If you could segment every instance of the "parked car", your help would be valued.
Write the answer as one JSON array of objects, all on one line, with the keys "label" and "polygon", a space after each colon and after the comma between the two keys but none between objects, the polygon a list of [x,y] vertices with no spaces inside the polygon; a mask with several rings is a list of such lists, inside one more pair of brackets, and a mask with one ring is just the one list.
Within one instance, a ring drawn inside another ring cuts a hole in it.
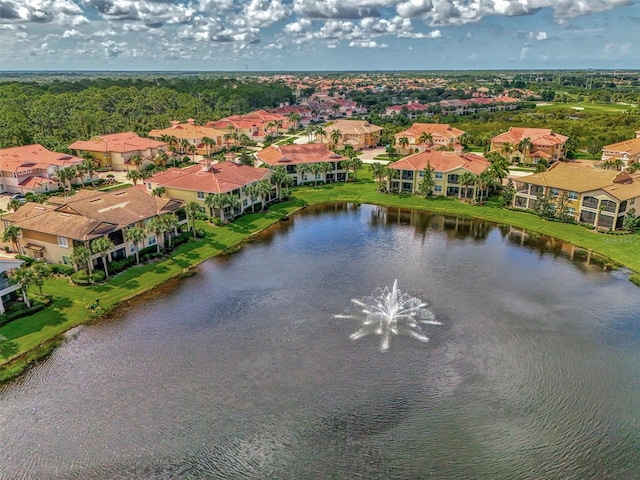
[{"label": "parked car", "polygon": [[16,194],[11,197],[12,200],[17,200],[22,203],[26,203],[26,199],[24,195],[22,194]]}]

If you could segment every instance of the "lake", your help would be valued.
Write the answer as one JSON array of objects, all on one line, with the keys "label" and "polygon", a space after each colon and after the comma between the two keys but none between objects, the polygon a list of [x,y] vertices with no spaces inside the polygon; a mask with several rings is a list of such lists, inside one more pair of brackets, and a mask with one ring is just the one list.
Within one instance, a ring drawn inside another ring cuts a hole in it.
[{"label": "lake", "polygon": [[[70,332],[66,343],[16,381],[0,387],[0,479],[148,479],[195,478],[236,479],[605,479],[638,478],[640,459],[640,291],[620,272],[607,272],[584,251],[558,241],[486,222],[366,205],[338,204],[306,209],[266,231],[238,252],[202,263],[193,277],[169,283],[127,304],[105,320]],[[401,291],[424,302],[441,325],[421,325],[426,343],[406,334],[391,336],[388,351],[381,352],[381,339],[374,331],[354,341],[351,337],[367,319],[357,301],[396,281]]]}]

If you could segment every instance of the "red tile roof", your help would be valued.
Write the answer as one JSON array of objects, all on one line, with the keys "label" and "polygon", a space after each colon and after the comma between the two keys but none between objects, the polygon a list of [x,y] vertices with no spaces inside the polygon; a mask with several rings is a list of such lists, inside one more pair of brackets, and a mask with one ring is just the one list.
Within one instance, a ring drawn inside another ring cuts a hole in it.
[{"label": "red tile roof", "polygon": [[155,174],[147,181],[154,185],[170,188],[211,193],[228,193],[236,189],[263,179],[271,173],[268,169],[241,165],[231,162],[213,163],[207,171],[202,165],[197,165],[183,169],[171,168],[166,171]]},{"label": "red tile roof", "polygon": [[166,143],[148,138],[140,137],[133,132],[124,132],[120,133],[103,135],[94,137],[87,141],[79,140],[70,145],[70,149],[78,150],[100,152],[111,152],[122,153],[142,151],[149,149],[156,149],[166,145]]},{"label": "red tile roof", "polygon": [[280,165],[292,165],[308,163],[315,163],[339,161],[346,159],[328,149],[325,144],[307,144],[295,145],[272,145],[256,153],[256,157],[261,161],[271,166]]},{"label": "red tile roof", "polygon": [[454,127],[452,127],[448,124],[415,123],[410,128],[397,134],[396,137],[409,136],[418,139],[423,132],[430,134],[436,139],[437,138],[455,139],[463,135],[465,132]]},{"label": "red tile roof", "polygon": [[568,137],[560,134],[555,133],[550,129],[532,128],[514,127],[510,127],[508,132],[503,133],[493,137],[491,141],[495,143],[503,143],[508,142],[516,145],[526,138],[528,138],[532,141],[533,145],[540,146],[562,145],[568,140]]},{"label": "red tile roof", "polygon": [[83,162],[81,158],[72,155],[50,151],[39,144],[21,146],[3,149],[0,150],[0,170],[14,172],[19,170],[40,168],[38,169],[45,169],[51,165],[64,168]]},{"label": "red tile roof", "polygon": [[408,156],[388,166],[398,170],[410,170],[419,171],[424,170],[428,162],[435,172],[447,172],[461,167],[477,175],[483,172],[488,168],[490,164],[484,157],[471,153],[463,154],[459,154],[449,151],[428,151]]}]

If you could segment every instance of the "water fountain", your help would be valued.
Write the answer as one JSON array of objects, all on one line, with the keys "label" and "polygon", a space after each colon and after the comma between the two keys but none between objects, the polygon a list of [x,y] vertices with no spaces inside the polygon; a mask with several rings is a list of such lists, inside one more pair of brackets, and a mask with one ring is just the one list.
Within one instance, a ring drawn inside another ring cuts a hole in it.
[{"label": "water fountain", "polygon": [[375,334],[382,337],[380,351],[384,352],[388,350],[391,336],[405,334],[425,343],[430,339],[422,333],[422,325],[426,324],[441,325],[441,322],[436,321],[432,312],[426,308],[428,304],[417,298],[411,296],[398,290],[396,279],[391,290],[387,287],[383,289],[378,289],[371,295],[360,300],[352,299],[353,303],[359,307],[360,312],[356,314],[340,314],[333,316],[336,318],[357,319],[362,321],[361,328],[352,334],[350,338],[355,340],[370,334]]}]

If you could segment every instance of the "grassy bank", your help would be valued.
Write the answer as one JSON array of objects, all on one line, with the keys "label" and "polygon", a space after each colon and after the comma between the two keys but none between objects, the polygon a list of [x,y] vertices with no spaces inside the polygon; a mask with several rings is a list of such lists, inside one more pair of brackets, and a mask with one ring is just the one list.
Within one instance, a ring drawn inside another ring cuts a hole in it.
[{"label": "grassy bank", "polygon": [[[305,204],[314,204],[340,201],[365,203],[427,210],[459,216],[480,218],[548,235],[596,252],[636,272],[640,272],[640,235],[625,235],[617,236],[598,233],[579,226],[546,221],[528,213],[507,210],[494,206],[477,206],[461,203],[456,200],[429,200],[415,196],[390,195],[377,193],[366,166],[358,172],[358,181],[347,184],[332,184],[314,187],[301,187],[296,189],[292,200],[272,207],[268,213],[245,215],[224,228],[201,224],[206,232],[206,238],[179,246],[165,261],[134,267],[111,279],[105,284],[88,287],[71,286],[67,279],[60,278],[47,280],[43,291],[55,298],[51,306],[36,314],[10,323],[0,328],[0,334],[8,339],[0,343],[0,381],[12,376],[38,357],[38,348],[46,355],[48,343],[66,331],[91,319],[91,313],[86,307],[98,298],[104,312],[119,303],[151,289],[181,274],[192,266],[240,244],[253,235],[292,213]],[[34,353],[28,358],[29,351]]]}]

